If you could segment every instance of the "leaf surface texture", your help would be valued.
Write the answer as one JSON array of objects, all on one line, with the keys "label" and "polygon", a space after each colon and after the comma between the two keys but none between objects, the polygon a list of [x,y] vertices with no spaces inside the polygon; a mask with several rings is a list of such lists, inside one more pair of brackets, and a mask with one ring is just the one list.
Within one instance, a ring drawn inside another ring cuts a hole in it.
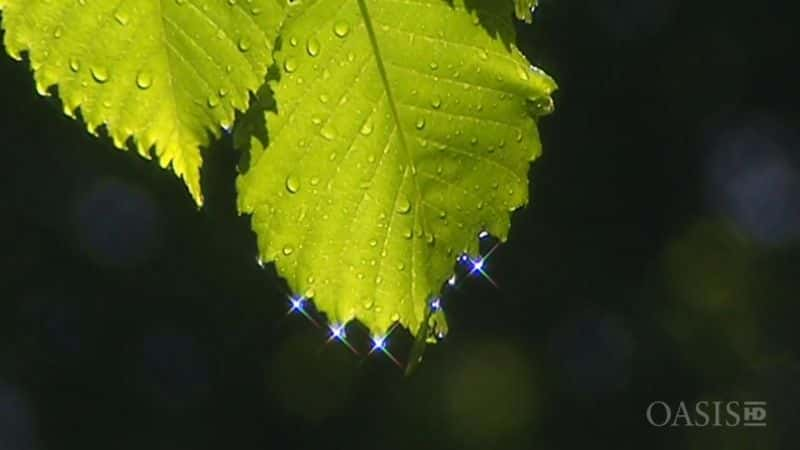
[{"label": "leaf surface texture", "polygon": [[452,273],[457,256],[478,253],[478,234],[484,230],[505,240],[510,224],[510,212],[528,202],[528,164],[541,153],[536,118],[551,111],[554,80],[532,66],[513,44],[515,3],[486,0],[311,0],[290,7],[275,60],[280,73],[270,84],[276,104],[248,114],[236,130],[236,141],[249,151],[247,168],[237,181],[240,212],[251,214],[263,261],[274,261],[294,292],[312,299],[334,324],[359,319],[376,335],[381,335],[396,322],[416,332],[428,315],[428,306]]}]

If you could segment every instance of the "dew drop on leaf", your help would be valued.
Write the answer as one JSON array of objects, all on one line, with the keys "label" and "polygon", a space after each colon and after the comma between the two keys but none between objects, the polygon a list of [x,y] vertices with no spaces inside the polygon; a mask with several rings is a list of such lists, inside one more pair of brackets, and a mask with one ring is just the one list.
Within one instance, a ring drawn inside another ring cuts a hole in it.
[{"label": "dew drop on leaf", "polygon": [[320,131],[321,136],[330,141],[334,140],[336,137],[336,133],[334,129],[329,126],[324,126]]},{"label": "dew drop on leaf", "polygon": [[282,253],[287,256],[291,255],[294,251],[293,247],[289,245],[283,246]]},{"label": "dew drop on leaf", "polygon": [[145,90],[151,87],[153,81],[152,77],[150,73],[145,71],[140,71],[137,75],[136,82],[137,86],[141,89]]},{"label": "dew drop on leaf", "polygon": [[306,46],[307,52],[310,56],[314,57],[318,56],[318,55],[320,51],[320,45],[319,41],[315,38],[311,37],[307,42]]},{"label": "dew drop on leaf", "polygon": [[365,136],[370,136],[373,132],[374,128],[373,124],[371,120],[368,120],[362,127],[360,130],[360,133]]},{"label": "dew drop on leaf", "polygon": [[285,60],[284,65],[283,65],[286,72],[291,73],[297,70],[297,63],[293,58],[289,58]]},{"label": "dew drop on leaf", "polygon": [[345,21],[339,20],[334,25],[334,32],[337,37],[343,38],[347,36],[350,32],[350,28],[349,24]]},{"label": "dew drop on leaf", "polygon": [[109,79],[109,75],[108,71],[105,67],[101,67],[93,67],[90,69],[92,77],[96,82],[101,83],[106,83]]},{"label": "dew drop on leaf", "polygon": [[285,182],[285,186],[288,192],[292,194],[297,193],[300,189],[300,182],[295,176],[291,175],[286,178]]},{"label": "dew drop on leaf", "polygon": [[396,207],[396,211],[401,214],[406,214],[410,212],[411,208],[411,204],[409,200],[405,194],[401,193],[398,198]]}]

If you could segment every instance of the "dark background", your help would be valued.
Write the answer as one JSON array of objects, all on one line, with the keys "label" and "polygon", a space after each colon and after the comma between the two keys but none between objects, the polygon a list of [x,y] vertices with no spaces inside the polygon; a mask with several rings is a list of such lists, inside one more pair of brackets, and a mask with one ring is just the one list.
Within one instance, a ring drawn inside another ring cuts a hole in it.
[{"label": "dark background", "polygon": [[[521,25],[520,48],[559,81],[555,114],[540,122],[545,154],[531,169],[532,205],[516,213],[510,239],[487,263],[500,288],[475,278],[444,296],[452,333],[444,342],[429,349],[423,366],[408,379],[384,357],[359,358],[337,344],[324,345],[325,333],[298,316],[287,316],[286,287],[270,267],[259,269],[247,218],[237,217],[234,206],[235,154],[227,137],[207,152],[203,176],[208,206],[197,212],[180,181],[155,165],[87,134],[81,124],[63,116],[57,99],[37,97],[27,63],[0,60],[0,150],[0,450],[117,448],[126,449],[270,448],[499,449],[645,448],[652,449],[788,449],[800,446],[800,368],[797,333],[800,277],[800,171],[798,32],[789,1],[677,0],[543,0],[532,27]],[[768,428],[656,428],[647,424],[645,408],[659,399],[677,408],[678,402],[768,400]],[[409,339],[400,332],[391,348],[407,348]]]}]

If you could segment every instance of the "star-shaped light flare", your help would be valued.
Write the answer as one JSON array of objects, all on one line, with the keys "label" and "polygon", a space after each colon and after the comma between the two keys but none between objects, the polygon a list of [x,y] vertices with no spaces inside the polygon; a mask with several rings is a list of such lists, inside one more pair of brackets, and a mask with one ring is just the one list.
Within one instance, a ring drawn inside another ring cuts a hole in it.
[{"label": "star-shaped light flare", "polygon": [[330,335],[327,340],[327,344],[335,340],[336,340],[342,343],[352,352],[358,356],[358,351],[351,345],[347,338],[346,330],[346,326],[343,324],[329,324]]},{"label": "star-shaped light flare", "polygon": [[307,299],[303,296],[289,296],[289,301],[291,306],[287,313],[289,315],[297,312],[301,314],[309,320],[314,325],[319,328],[320,326],[318,322],[307,312],[306,307]]},{"label": "star-shaped light flare", "polygon": [[395,323],[389,330],[386,335],[376,335],[372,337],[372,347],[369,353],[370,355],[376,352],[380,352],[387,356],[397,367],[402,369],[404,367],[402,365],[397,359],[388,349],[388,337],[396,327]]},{"label": "star-shaped light flare", "polygon": [[497,284],[488,273],[484,270],[485,264],[487,260],[499,246],[497,242],[486,254],[474,259],[465,254],[461,256],[460,261],[468,266],[468,276],[478,274],[491,283],[494,287],[498,288]]}]

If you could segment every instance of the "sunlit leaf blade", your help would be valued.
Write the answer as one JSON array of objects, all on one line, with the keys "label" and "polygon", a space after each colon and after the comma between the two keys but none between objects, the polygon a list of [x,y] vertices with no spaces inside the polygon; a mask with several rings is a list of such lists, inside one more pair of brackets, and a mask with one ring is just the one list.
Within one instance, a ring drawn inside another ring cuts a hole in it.
[{"label": "sunlit leaf blade", "polygon": [[248,169],[238,180],[240,212],[251,214],[262,260],[274,262],[293,290],[312,299],[334,324],[358,318],[375,334],[381,334],[396,321],[416,333],[425,318],[428,304],[451,274],[458,255],[478,253],[478,235],[483,229],[504,240],[509,228],[510,212],[528,201],[528,164],[541,152],[535,118],[551,111],[554,81],[534,68],[514,46],[513,3],[490,0],[455,0],[452,4],[439,0],[321,0],[290,7],[282,47],[275,55],[281,78],[271,83],[278,110],[249,115],[237,131],[237,141],[250,149]]},{"label": "sunlit leaf blade", "polygon": [[161,166],[171,165],[176,174],[184,180],[198,204],[203,203],[199,180],[201,161],[200,147],[209,144],[209,133],[217,137],[220,127],[231,128],[236,109],[246,109],[250,92],[260,87],[271,60],[271,48],[284,15],[285,0],[230,1],[226,0],[0,0],[6,50],[17,60],[27,51],[35,76],[37,89],[43,96],[56,84],[66,113],[72,117],[78,107],[90,132],[105,124],[116,146],[125,149],[127,140],[132,137],[140,154],[148,158],[153,145]]}]

